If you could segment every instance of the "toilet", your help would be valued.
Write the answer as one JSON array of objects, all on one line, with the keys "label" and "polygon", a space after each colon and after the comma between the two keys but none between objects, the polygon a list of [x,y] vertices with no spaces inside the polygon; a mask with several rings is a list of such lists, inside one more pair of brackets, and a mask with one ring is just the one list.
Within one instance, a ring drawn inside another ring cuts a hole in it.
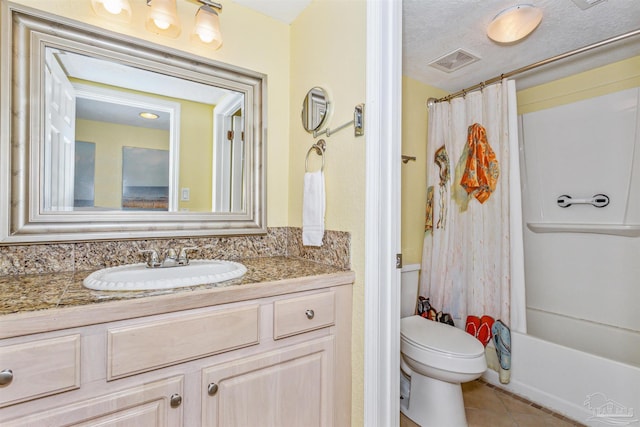
[{"label": "toilet", "polygon": [[401,412],[422,427],[436,426],[459,427],[467,427],[461,384],[479,378],[487,368],[484,347],[481,342],[463,330],[450,325],[429,320],[414,314],[417,300],[419,264],[403,266],[401,279]]}]

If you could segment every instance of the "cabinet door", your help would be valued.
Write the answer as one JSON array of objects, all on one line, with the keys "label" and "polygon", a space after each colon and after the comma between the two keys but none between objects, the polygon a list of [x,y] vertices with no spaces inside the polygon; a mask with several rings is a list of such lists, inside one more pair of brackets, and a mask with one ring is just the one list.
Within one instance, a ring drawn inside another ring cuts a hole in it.
[{"label": "cabinet door", "polygon": [[290,426],[321,427],[333,425],[333,404],[334,338],[330,336],[305,343],[280,349],[267,353],[211,367],[203,370],[203,382],[202,425],[210,427],[243,427],[250,426],[273,427]]},{"label": "cabinet door", "polygon": [[55,426],[94,427],[179,427],[183,425],[182,395],[183,391],[183,376],[177,376],[114,393],[86,400],[69,405],[40,412],[36,414],[0,423],[4,427],[32,427]]}]

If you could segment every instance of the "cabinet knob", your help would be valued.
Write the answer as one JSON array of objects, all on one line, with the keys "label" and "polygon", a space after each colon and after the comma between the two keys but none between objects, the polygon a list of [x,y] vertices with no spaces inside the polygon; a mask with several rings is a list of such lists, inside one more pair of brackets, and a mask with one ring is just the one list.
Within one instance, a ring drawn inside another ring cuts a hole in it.
[{"label": "cabinet knob", "polygon": [[219,387],[218,386],[216,383],[210,383],[207,388],[207,391],[210,396],[214,396],[217,392]]},{"label": "cabinet knob", "polygon": [[170,396],[170,405],[172,408],[176,408],[180,406],[182,402],[182,396],[179,394],[175,393]]},{"label": "cabinet knob", "polygon": [[12,382],[13,378],[13,373],[11,369],[5,369],[0,372],[0,386],[8,385]]},{"label": "cabinet knob", "polygon": [[306,317],[311,320],[312,319],[313,319],[315,315],[314,310],[310,309],[309,309],[305,311],[305,313]]}]

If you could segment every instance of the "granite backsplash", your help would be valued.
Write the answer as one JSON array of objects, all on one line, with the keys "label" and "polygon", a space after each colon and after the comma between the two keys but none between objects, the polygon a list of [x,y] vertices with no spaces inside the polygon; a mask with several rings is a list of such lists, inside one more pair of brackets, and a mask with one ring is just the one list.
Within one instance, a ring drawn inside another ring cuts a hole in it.
[{"label": "granite backsplash", "polygon": [[0,246],[0,276],[84,271],[144,261],[139,250],[152,248],[162,250],[192,246],[200,248],[197,252],[191,254],[191,258],[214,259],[218,258],[227,260],[282,256],[304,259],[345,269],[350,269],[350,233],[338,231],[325,231],[322,247],[302,246],[302,229],[297,227],[275,227],[269,228],[266,235],[165,239],[107,241]]}]

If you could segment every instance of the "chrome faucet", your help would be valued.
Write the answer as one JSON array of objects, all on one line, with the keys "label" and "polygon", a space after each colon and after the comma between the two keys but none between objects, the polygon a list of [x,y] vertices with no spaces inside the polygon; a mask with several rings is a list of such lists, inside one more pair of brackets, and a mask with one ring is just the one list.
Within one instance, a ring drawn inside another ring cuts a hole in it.
[{"label": "chrome faucet", "polygon": [[197,247],[183,247],[180,251],[178,256],[177,261],[179,265],[187,265],[189,264],[188,251],[194,251],[200,249]]},{"label": "chrome faucet", "polygon": [[148,268],[164,268],[180,266],[185,266],[189,264],[188,251],[197,250],[197,247],[183,247],[179,252],[178,256],[174,248],[169,248],[165,253],[161,262],[157,249],[139,250],[140,253],[146,254],[146,263]]},{"label": "chrome faucet", "polygon": [[157,268],[162,267],[162,263],[160,262],[157,250],[153,249],[148,249],[150,250],[139,250],[140,253],[147,254],[146,257],[146,263],[148,268]]},{"label": "chrome faucet", "polygon": [[164,256],[164,258],[162,262],[162,267],[170,267],[179,266],[176,252],[173,248],[169,248],[166,252]]}]

